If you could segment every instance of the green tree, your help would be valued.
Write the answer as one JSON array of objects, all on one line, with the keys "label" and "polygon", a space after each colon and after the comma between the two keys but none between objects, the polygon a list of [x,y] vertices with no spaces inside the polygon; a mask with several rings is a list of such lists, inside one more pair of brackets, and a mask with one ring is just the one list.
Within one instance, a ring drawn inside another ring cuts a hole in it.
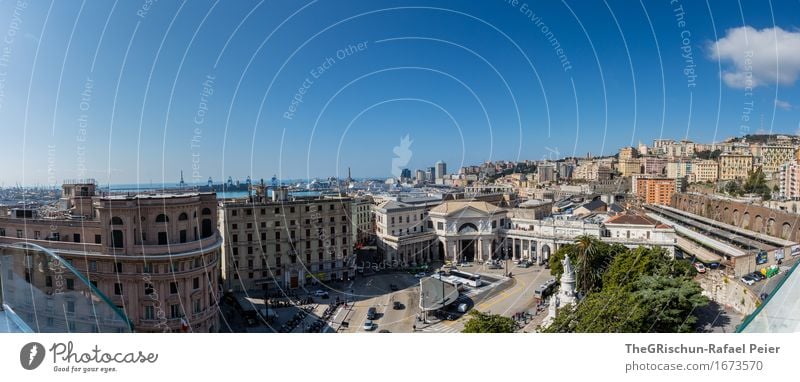
[{"label": "green tree", "polygon": [[569,306],[560,310],[552,325],[547,328],[546,332],[686,332],[691,331],[697,320],[694,314],[696,308],[707,303],[707,299],[702,296],[700,287],[692,278],[696,272],[688,262],[675,260],[669,257],[662,248],[639,248],[631,250],[623,250],[614,254],[610,264],[604,272],[600,289],[588,295],[575,306]]},{"label": "green tree", "polygon": [[475,310],[471,310],[468,314],[470,317],[464,326],[463,333],[515,333],[516,327],[514,320],[509,317],[502,316],[498,314],[489,314]]}]

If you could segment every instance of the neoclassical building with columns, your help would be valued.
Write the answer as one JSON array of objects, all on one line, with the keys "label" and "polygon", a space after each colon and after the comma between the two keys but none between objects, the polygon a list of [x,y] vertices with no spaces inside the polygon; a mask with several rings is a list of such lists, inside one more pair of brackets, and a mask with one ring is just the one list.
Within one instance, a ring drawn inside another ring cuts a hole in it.
[{"label": "neoclassical building with columns", "polygon": [[376,224],[378,228],[378,246],[385,249],[386,259],[406,264],[413,264],[435,260],[458,262],[481,262],[493,259],[529,260],[541,264],[564,245],[573,243],[577,237],[586,235],[596,237],[603,241],[620,244],[633,248],[640,246],[662,246],[671,254],[675,251],[675,230],[631,212],[611,217],[604,214],[591,214],[587,216],[557,215],[537,218],[534,210],[519,208],[505,209],[484,201],[455,200],[442,202],[434,207],[386,204],[376,209]]}]

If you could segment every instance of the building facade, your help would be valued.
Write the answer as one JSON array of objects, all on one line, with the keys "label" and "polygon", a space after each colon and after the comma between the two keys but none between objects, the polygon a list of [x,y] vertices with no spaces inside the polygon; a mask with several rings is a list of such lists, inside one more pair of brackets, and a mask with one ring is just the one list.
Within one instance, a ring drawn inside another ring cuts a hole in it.
[{"label": "building facade", "polygon": [[379,253],[383,255],[383,259],[393,266],[412,265],[422,264],[441,259],[438,245],[428,217],[429,203],[412,204],[400,201],[388,200],[374,207],[377,244]]},{"label": "building facade", "polygon": [[[82,180],[64,185],[61,200],[44,215],[31,211],[0,209],[0,246],[10,248],[21,243],[34,244],[49,249],[68,262],[129,318],[136,332],[213,332],[219,329],[218,317],[220,253],[222,239],[216,228],[217,203],[215,194],[194,192],[114,195],[97,195],[95,182]],[[59,285],[53,279],[59,276],[54,274],[46,277],[43,289],[49,292],[41,304],[47,304]],[[67,290],[77,284],[76,280],[65,280]],[[73,331],[88,332],[93,329],[80,327]]]},{"label": "building facade", "polygon": [[672,196],[676,193],[676,179],[661,177],[639,177],[634,180],[635,186],[635,191],[634,193],[641,202],[649,204],[657,204],[668,205],[671,201]]},{"label": "building facade", "polygon": [[753,156],[748,154],[741,154],[727,153],[725,154],[721,154],[719,158],[719,180],[729,180],[742,179],[746,178],[753,167]]},{"label": "building facade", "polygon": [[258,290],[277,292],[294,289],[323,282],[344,280],[354,276],[355,258],[353,250],[352,227],[349,216],[352,212],[352,199],[344,197],[330,198],[291,198],[285,189],[273,190],[273,197],[267,200],[263,187],[249,200],[225,200],[221,207],[225,241],[222,271],[225,288],[235,291]]}]

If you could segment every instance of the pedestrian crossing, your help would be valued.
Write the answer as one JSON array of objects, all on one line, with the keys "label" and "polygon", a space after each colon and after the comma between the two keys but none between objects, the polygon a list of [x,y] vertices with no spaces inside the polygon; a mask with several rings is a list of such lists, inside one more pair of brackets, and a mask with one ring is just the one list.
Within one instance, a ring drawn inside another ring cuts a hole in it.
[{"label": "pedestrian crossing", "polygon": [[437,323],[417,330],[426,333],[458,333],[462,330],[455,326],[449,326],[442,323]]}]

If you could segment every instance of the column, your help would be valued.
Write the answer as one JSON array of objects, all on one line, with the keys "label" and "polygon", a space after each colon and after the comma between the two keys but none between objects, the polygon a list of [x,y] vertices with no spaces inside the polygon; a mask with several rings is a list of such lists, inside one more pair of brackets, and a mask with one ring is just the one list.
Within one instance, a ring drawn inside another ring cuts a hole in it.
[{"label": "column", "polygon": [[516,259],[517,255],[517,242],[520,240],[512,238],[512,259]]}]

